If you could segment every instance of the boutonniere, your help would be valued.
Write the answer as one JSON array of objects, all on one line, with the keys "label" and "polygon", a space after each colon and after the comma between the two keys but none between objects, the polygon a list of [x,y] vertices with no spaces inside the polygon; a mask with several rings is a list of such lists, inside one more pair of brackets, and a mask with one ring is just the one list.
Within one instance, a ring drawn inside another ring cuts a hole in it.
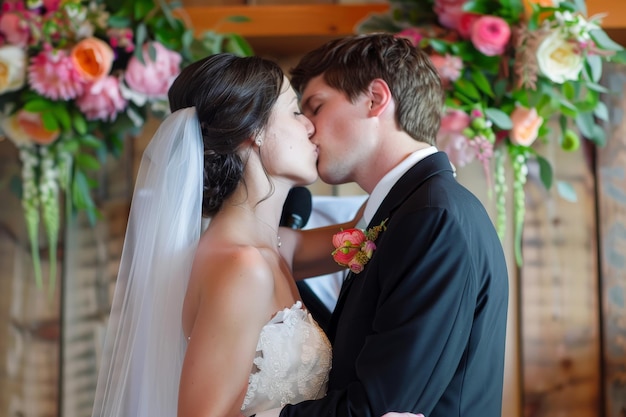
[{"label": "boutonniere", "polygon": [[354,273],[357,274],[363,270],[365,265],[371,258],[376,247],[375,242],[381,232],[386,229],[387,218],[381,224],[366,230],[352,228],[343,230],[333,235],[332,243],[336,249],[332,253],[332,257],[339,265],[347,267]]}]

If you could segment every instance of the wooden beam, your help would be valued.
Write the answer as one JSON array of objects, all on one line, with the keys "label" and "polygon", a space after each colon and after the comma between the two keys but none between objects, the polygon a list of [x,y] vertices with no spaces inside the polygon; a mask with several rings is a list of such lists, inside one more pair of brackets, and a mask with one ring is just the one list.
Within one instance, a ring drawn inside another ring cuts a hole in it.
[{"label": "wooden beam", "polygon": [[[340,36],[354,33],[355,25],[371,13],[388,11],[388,4],[352,4],[348,5],[330,4],[306,4],[304,5],[270,5],[248,6],[190,6],[184,8],[194,28],[199,31],[214,30],[227,33],[232,32],[237,33],[247,38],[264,37],[315,36]],[[246,22],[232,22],[227,19],[234,16],[245,16],[250,20]]]},{"label": "wooden beam", "polygon": [[602,20],[602,27],[607,30],[613,30],[617,29],[626,30],[626,14],[624,8],[624,0],[587,0],[587,13],[589,17],[598,14],[607,14]]}]

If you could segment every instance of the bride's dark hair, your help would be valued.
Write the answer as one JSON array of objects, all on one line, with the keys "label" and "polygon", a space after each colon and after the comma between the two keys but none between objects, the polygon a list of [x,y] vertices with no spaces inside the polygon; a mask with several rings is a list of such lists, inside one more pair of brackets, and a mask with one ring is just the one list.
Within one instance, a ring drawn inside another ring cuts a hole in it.
[{"label": "bride's dark hair", "polygon": [[193,63],[183,69],[171,86],[168,93],[171,112],[190,107],[195,107],[202,134],[204,146],[204,168],[202,212],[204,216],[211,216],[219,210],[223,202],[235,189],[243,177],[244,163],[237,152],[238,146],[259,134],[268,124],[272,109],[282,89],[285,74],[276,63],[256,56],[240,57],[230,54],[223,53],[209,56]]}]

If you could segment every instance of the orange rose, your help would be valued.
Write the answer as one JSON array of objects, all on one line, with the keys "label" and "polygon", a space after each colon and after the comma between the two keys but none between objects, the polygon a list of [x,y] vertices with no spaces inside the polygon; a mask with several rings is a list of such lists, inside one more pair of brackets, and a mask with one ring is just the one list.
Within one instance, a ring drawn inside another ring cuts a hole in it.
[{"label": "orange rose", "polygon": [[111,47],[105,42],[97,38],[92,37],[84,39],[74,46],[71,52],[71,59],[76,69],[86,81],[93,81],[98,80],[106,76],[110,72],[114,58],[114,53]]},{"label": "orange rose", "polygon": [[535,108],[529,109],[518,105],[511,115],[513,127],[510,133],[510,138],[514,144],[525,146],[531,146],[533,142],[537,139],[539,129],[543,122],[543,118],[538,115]]},{"label": "orange rose", "polygon": [[34,143],[42,145],[46,145],[52,143],[60,136],[60,130],[51,131],[46,129],[40,113],[35,113],[24,110],[21,110],[2,121],[2,128],[8,138],[17,144],[23,144]]}]

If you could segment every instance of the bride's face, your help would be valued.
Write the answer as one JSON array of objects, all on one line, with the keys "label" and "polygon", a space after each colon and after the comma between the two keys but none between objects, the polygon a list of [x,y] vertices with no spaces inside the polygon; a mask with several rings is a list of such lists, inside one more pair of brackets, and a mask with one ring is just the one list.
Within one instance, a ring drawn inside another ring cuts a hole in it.
[{"label": "bride's face", "polygon": [[297,96],[291,87],[287,79],[284,80],[283,90],[273,108],[271,117],[263,138],[263,145],[260,149],[263,155],[264,164],[270,175],[284,177],[290,180],[295,185],[307,185],[313,183],[317,178],[317,171],[316,167],[318,152],[317,146],[308,139],[314,134],[314,127],[311,121],[300,112]]}]

